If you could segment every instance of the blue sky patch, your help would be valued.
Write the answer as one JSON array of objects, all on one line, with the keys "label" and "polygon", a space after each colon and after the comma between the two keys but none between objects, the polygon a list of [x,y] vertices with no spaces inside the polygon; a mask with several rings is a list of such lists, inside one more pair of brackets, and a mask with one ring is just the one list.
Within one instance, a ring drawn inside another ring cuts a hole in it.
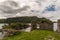
[{"label": "blue sky patch", "polygon": [[55,11],[56,9],[55,10],[55,5],[51,5],[50,7],[46,7],[46,9],[42,12],[44,13],[48,11],[50,12],[51,11]]},{"label": "blue sky patch", "polygon": [[52,5],[45,10],[47,11],[55,11],[55,5]]}]

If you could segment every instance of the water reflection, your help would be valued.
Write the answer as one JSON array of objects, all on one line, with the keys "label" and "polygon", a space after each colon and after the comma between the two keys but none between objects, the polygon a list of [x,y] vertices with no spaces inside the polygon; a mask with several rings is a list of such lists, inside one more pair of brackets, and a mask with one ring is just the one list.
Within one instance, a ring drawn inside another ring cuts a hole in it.
[{"label": "water reflection", "polygon": [[[0,39],[2,39],[3,38],[5,34],[1,32],[0,33]],[[2,26],[6,24],[1,24],[0,22],[0,29],[2,29]]]}]

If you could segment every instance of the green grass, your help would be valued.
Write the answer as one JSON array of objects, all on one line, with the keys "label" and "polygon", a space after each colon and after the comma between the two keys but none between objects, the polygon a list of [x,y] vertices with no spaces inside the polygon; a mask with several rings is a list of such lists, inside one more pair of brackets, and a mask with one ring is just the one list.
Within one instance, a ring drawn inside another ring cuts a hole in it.
[{"label": "green grass", "polygon": [[60,35],[55,32],[51,31],[43,30],[35,30],[33,31],[28,33],[26,32],[21,32],[20,34],[13,36],[9,37],[5,37],[4,40],[46,40],[43,38],[47,38],[45,39],[48,40],[50,36],[51,37],[56,39],[54,40],[60,40]]}]

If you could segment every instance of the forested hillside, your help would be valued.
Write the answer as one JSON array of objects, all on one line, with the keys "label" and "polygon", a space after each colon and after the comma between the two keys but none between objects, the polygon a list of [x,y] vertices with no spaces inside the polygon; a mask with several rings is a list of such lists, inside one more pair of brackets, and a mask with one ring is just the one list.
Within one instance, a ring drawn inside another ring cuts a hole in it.
[{"label": "forested hillside", "polygon": [[36,20],[34,21],[41,22],[45,22],[49,23],[53,22],[48,19],[44,18],[39,18],[35,16],[31,16],[31,17],[26,16],[24,17],[16,17],[4,19],[0,19],[0,23],[14,23],[18,22],[23,23],[31,23],[31,21]]}]

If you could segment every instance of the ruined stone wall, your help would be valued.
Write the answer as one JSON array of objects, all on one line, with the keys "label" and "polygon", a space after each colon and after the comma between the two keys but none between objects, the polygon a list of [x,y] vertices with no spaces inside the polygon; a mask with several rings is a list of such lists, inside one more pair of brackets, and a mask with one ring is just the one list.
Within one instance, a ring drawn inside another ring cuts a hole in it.
[{"label": "ruined stone wall", "polygon": [[57,32],[60,32],[60,20],[58,20],[58,21],[57,24],[58,22]]},{"label": "ruined stone wall", "polygon": [[44,23],[40,23],[32,24],[31,25],[31,26],[33,30],[36,29],[37,29],[37,25],[38,24],[39,26],[39,28],[38,29],[43,30],[53,30],[53,23],[50,24],[45,22]]},{"label": "ruined stone wall", "polygon": [[46,22],[38,24],[40,25],[40,29],[45,30],[53,30],[53,22],[52,24],[44,23]]}]

